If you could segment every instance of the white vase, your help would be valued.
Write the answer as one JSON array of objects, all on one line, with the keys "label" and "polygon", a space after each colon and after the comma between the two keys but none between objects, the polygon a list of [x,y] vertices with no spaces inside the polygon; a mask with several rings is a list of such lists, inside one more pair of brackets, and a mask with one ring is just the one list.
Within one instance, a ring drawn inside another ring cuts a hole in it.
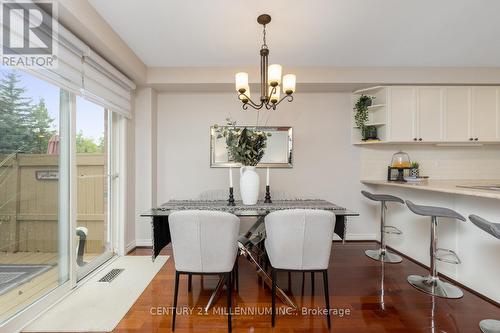
[{"label": "white vase", "polygon": [[245,166],[240,168],[240,188],[241,198],[244,205],[254,205],[257,203],[259,194],[259,186],[260,180],[258,175],[255,169],[255,166]]}]

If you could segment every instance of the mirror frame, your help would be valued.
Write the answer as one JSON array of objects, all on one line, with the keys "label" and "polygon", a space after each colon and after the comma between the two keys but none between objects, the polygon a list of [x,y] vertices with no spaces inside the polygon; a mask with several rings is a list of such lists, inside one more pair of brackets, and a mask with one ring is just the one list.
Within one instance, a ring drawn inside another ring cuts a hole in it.
[{"label": "mirror frame", "polygon": [[[277,163],[261,163],[257,164],[256,168],[293,168],[293,128],[289,126],[235,126],[238,128],[246,128],[254,130],[269,131],[287,131],[289,139],[288,150],[289,162]],[[210,168],[218,168],[241,167],[241,163],[231,162],[215,163],[215,154],[214,150],[217,137],[214,126],[211,126],[210,131]]]}]

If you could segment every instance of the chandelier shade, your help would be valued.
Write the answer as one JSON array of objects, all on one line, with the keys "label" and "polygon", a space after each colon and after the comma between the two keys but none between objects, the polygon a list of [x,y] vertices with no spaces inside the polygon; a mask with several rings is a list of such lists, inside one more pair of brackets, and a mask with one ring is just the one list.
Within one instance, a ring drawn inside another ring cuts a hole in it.
[{"label": "chandelier shade", "polygon": [[[235,73],[235,87],[238,94],[238,98],[243,104],[242,106],[245,111],[250,106],[255,109],[259,110],[263,108],[276,110],[277,105],[286,99],[291,103],[293,100],[293,94],[296,88],[296,76],[292,74],[282,75],[282,66],[278,64],[268,65],[269,49],[266,42],[266,26],[271,20],[271,16],[264,14],[257,17],[257,22],[263,26],[263,43],[260,50],[260,101],[256,102],[251,99],[250,93],[248,73],[244,72]],[[281,89],[280,84],[282,87],[284,95],[280,100],[280,95]]]}]

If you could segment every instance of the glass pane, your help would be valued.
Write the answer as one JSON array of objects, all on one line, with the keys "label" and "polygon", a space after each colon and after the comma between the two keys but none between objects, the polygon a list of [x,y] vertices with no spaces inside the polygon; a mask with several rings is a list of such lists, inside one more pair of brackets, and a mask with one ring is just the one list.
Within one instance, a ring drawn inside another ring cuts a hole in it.
[{"label": "glass pane", "polygon": [[[0,322],[4,321],[55,288],[68,280],[69,270],[68,233],[63,232],[69,228],[68,209],[68,169],[61,166],[67,166],[69,154],[60,148],[67,146],[67,126],[60,127],[61,119],[68,119],[68,114],[62,112],[69,109],[69,94],[55,86],[19,70],[0,66]],[[59,195],[62,190],[66,195]],[[64,106],[60,101],[66,101]]]},{"label": "glass pane", "polygon": [[79,279],[106,260],[111,252],[111,242],[109,224],[109,205],[110,189],[109,167],[110,163],[108,153],[109,148],[108,112],[105,108],[86,100],[81,97],[77,97],[76,104],[76,130],[77,174],[77,249],[77,263],[80,268]]}]

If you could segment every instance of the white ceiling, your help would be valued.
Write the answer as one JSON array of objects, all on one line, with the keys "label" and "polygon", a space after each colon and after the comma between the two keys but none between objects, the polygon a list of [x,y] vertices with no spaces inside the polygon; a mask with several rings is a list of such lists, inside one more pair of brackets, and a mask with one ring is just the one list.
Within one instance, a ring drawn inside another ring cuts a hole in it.
[{"label": "white ceiling", "polygon": [[494,0],[274,0],[142,0],[88,0],[92,5],[142,60],[148,66],[238,66],[257,65],[261,40],[261,26],[257,24],[256,17],[262,13],[269,13],[273,18],[268,27],[268,44],[270,48],[270,62],[290,66],[339,66],[343,67],[402,66],[406,67],[435,66],[451,67],[474,66],[500,67],[500,1]]}]

